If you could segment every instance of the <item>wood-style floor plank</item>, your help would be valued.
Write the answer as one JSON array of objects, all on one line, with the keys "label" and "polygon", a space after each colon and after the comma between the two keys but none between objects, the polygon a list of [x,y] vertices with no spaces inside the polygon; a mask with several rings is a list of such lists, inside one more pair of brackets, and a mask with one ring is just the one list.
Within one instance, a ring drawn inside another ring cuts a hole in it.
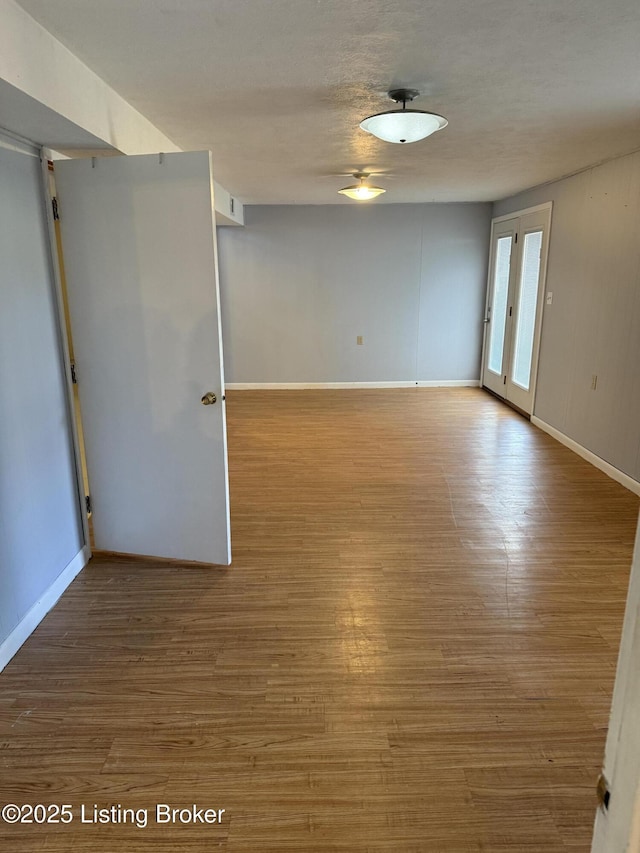
[{"label": "wood-style floor plank", "polygon": [[0,803],[71,803],[78,816],[80,804],[154,810],[155,803],[225,809],[221,825],[117,825],[15,826],[0,823],[0,849],[20,853],[183,851],[341,851],[345,853],[541,853],[588,853],[595,808],[595,784],[603,752],[639,499],[488,395],[476,389],[403,389],[378,391],[232,392],[227,395],[234,565],[217,569],[101,557],[93,559],[0,677]]}]

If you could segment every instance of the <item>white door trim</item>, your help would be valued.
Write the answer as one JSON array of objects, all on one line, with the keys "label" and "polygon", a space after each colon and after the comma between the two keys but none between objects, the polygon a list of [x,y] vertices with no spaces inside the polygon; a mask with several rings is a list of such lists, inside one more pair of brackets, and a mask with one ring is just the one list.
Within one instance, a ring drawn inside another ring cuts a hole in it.
[{"label": "white door trim", "polygon": [[597,809],[591,853],[634,853],[640,849],[640,671],[637,661],[640,650],[640,527],[638,527],[633,558],[617,667],[609,727],[607,735],[603,773],[609,785],[610,799],[606,810],[601,807]]},{"label": "white door trim", "polygon": [[499,222],[506,220],[519,217],[533,213],[540,212],[547,209],[551,210],[553,206],[553,202],[547,202],[527,208],[518,210],[492,218],[492,225]]},{"label": "white door trim", "polygon": [[37,157],[41,156],[39,146],[31,141],[12,133],[5,129],[0,127],[0,147],[4,149],[24,154],[28,156]]}]

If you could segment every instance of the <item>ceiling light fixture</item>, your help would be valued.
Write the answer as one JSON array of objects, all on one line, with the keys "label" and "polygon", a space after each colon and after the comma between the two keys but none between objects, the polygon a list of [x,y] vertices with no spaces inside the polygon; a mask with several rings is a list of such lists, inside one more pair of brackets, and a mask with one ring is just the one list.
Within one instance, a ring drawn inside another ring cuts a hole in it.
[{"label": "ceiling light fixture", "polygon": [[412,102],[419,94],[418,90],[401,88],[392,90],[387,94],[394,102],[403,104],[402,109],[391,110],[374,115],[364,119],[360,124],[360,128],[384,141],[395,143],[409,143],[418,141],[447,126],[448,122],[444,117],[433,113],[412,109],[406,109],[406,102]]},{"label": "ceiling light fixture", "polygon": [[366,185],[364,182],[370,175],[370,173],[356,172],[352,175],[361,182],[338,190],[338,192],[352,199],[362,201],[372,199],[387,191],[379,187]]}]

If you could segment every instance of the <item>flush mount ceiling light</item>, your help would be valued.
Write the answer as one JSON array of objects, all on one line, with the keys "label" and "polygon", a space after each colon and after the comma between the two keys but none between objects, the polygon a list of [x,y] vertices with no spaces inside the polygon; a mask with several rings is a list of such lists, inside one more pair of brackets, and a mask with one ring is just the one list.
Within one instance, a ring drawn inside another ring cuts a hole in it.
[{"label": "flush mount ceiling light", "polygon": [[338,192],[352,199],[362,201],[372,199],[387,191],[379,187],[366,185],[364,182],[370,175],[370,173],[356,172],[352,175],[361,182],[338,190]]},{"label": "flush mount ceiling light", "polygon": [[409,143],[418,141],[447,126],[448,122],[444,117],[433,113],[412,109],[406,109],[406,101],[411,102],[420,94],[416,89],[392,89],[388,94],[393,101],[403,104],[402,109],[391,110],[374,115],[364,119],[360,124],[360,128],[384,141],[395,143]]}]

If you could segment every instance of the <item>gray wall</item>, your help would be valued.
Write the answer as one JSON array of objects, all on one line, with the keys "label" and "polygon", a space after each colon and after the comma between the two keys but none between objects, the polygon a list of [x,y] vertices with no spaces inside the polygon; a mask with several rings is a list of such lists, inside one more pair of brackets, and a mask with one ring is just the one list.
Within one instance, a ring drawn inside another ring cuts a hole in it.
[{"label": "gray wall", "polygon": [[[547,201],[553,201],[547,289],[553,293],[553,303],[544,310],[535,415],[635,479],[640,479],[640,152],[610,162],[573,176],[496,203],[493,214],[497,216]],[[598,376],[596,391],[590,389],[593,374]]]},{"label": "gray wall", "polygon": [[[219,253],[226,381],[230,383],[288,383],[439,380],[478,380],[491,209],[489,204],[356,205],[245,207],[245,228],[219,229]],[[364,345],[355,344],[358,334],[364,337]]]},{"label": "gray wall", "polygon": [[81,549],[80,519],[69,428],[52,293],[47,232],[41,188],[40,164],[37,158],[0,148],[0,547],[0,645]]}]

